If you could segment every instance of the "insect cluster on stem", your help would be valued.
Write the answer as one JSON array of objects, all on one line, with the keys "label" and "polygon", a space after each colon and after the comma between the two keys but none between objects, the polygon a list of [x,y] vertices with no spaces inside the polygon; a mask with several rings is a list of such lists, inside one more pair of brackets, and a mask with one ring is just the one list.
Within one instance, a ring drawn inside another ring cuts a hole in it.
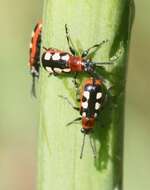
[{"label": "insect cluster on stem", "polygon": [[[94,126],[96,118],[99,116],[100,111],[101,111],[107,96],[107,92],[103,89],[106,89],[103,82],[103,78],[96,73],[96,68],[106,64],[111,64],[120,57],[116,56],[114,60],[110,59],[112,61],[100,62],[94,62],[91,57],[109,40],[104,40],[100,43],[96,44],[85,50],[80,53],[76,50],[74,45],[69,34],[67,25],[65,25],[65,29],[67,41],[70,53],[65,51],[53,48],[49,48],[43,47],[44,51],[41,60],[43,68],[51,75],[55,75],[55,76],[59,75],[63,73],[75,73],[73,82],[75,86],[77,99],[80,101],[80,107],[78,108],[72,105],[72,104],[66,96],[58,96],[66,101],[71,105],[73,109],[78,110],[81,116],[70,122],[66,125],[70,125],[75,122],[81,120],[82,124],[81,132],[84,134],[83,138],[83,142],[81,150],[80,158],[82,158],[84,146],[85,138],[86,135],[89,135],[90,139],[90,143],[93,151],[94,157],[96,157],[96,149],[91,139],[91,135],[90,135],[93,131]],[[34,96],[36,95],[35,90],[35,77],[39,77],[40,61],[40,51],[41,37],[42,23],[38,22],[34,30],[31,41],[30,50],[30,55],[29,64],[31,72],[33,79],[32,89],[32,93]],[[81,91],[79,91],[79,86],[77,79],[78,73],[82,73],[85,72],[89,74],[90,78],[85,80]]]}]

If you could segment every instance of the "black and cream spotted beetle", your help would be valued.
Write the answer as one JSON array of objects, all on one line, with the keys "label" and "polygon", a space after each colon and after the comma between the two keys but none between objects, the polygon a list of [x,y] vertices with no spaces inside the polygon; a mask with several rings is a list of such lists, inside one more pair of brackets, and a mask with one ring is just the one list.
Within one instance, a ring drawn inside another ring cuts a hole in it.
[{"label": "black and cream spotted beetle", "polygon": [[96,74],[95,70],[95,66],[100,66],[106,64],[110,64],[114,62],[117,58],[116,56],[113,61],[103,62],[95,62],[91,61],[91,57],[96,53],[101,46],[107,42],[109,41],[107,40],[105,40],[98,44],[96,44],[86,50],[85,50],[81,53],[80,53],[76,50],[75,49],[72,41],[69,35],[67,25],[65,25],[66,36],[69,48],[71,53],[70,53],[60,50],[52,48],[48,48],[43,47],[45,51],[44,52],[42,56],[42,64],[45,70],[50,74],[70,73],[75,73],[86,72],[90,74],[91,76],[95,76]]},{"label": "black and cream spotted beetle", "polygon": [[[81,91],[80,98],[80,108],[78,108],[72,105],[72,103],[67,99],[69,98],[62,96],[58,96],[66,100],[75,110],[80,111],[80,115],[82,116],[77,118],[71,122],[70,122],[66,125],[70,125],[77,121],[82,121],[82,125],[81,132],[84,134],[82,147],[81,151],[80,158],[82,158],[84,146],[85,138],[85,136],[92,133],[93,131],[94,126],[96,118],[97,118],[104,104],[105,99],[106,97],[106,93],[104,89],[104,85],[102,80],[93,78],[88,78],[90,79],[85,80],[83,87]],[[95,158],[96,156],[96,149],[93,144],[91,140],[91,135],[90,138],[90,142],[93,152]]]}]

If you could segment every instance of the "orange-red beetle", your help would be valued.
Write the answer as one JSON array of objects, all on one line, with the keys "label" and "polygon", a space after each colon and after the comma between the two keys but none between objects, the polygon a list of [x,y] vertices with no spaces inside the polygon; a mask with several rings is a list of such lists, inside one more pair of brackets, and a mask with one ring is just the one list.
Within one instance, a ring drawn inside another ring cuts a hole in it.
[{"label": "orange-red beetle", "polygon": [[40,57],[41,41],[41,37],[42,27],[42,23],[40,20],[36,25],[32,33],[32,36],[30,44],[29,59],[29,63],[30,71],[32,75],[33,80],[32,85],[32,93],[35,97],[36,96],[35,89],[35,77],[39,77],[40,61]]}]

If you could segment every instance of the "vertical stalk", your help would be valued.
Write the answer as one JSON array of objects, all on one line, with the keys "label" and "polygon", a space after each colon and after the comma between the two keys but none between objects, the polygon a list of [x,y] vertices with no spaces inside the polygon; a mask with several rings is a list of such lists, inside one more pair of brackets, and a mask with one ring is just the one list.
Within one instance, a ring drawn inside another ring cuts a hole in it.
[{"label": "vertical stalk", "polygon": [[[94,160],[88,138],[85,139],[85,146],[83,159],[80,159],[80,152],[83,138],[83,134],[80,132],[81,124],[80,122],[67,127],[66,124],[79,116],[79,113],[74,110],[63,100],[58,95],[66,95],[72,103],[77,106],[75,95],[75,90],[72,81],[73,75],[69,74],[58,76],[48,76],[48,74],[43,68],[41,72],[40,83],[41,87],[40,94],[40,102],[41,100],[40,113],[39,144],[38,173],[38,189],[41,190],[92,190],[122,190],[122,163],[123,141],[124,110],[125,90],[125,85],[127,61],[130,35],[134,12],[134,5],[132,0],[45,0],[44,6],[43,29],[43,46],[56,48],[69,52],[65,35],[64,24],[68,25],[71,37],[77,49],[86,49],[91,46],[104,40],[108,39],[110,42],[103,46],[96,54],[93,59],[95,61],[107,61],[121,49],[121,54],[119,58],[113,65],[102,68],[97,68],[97,72],[106,79],[106,88],[112,87],[113,96],[109,97],[104,109],[100,114],[99,119],[96,124],[92,138],[96,144],[97,152],[97,156]],[[82,81],[89,76],[83,73],[78,76],[82,87]]]}]

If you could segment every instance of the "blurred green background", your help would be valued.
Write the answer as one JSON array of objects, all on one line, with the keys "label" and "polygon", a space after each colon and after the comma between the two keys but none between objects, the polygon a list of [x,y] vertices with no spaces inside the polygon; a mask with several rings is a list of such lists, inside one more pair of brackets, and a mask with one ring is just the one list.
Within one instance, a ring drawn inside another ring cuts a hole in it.
[{"label": "blurred green background", "polygon": [[[1,25],[0,34],[0,85],[1,89],[0,98],[0,190],[36,190],[36,148],[37,138],[38,116],[38,100],[32,99],[30,95],[31,80],[27,66],[30,35],[32,29],[36,21],[41,18],[42,12],[43,1],[39,0],[28,0],[24,1],[16,0],[11,1],[7,0],[4,1],[0,0],[0,21]],[[150,189],[150,113],[149,109],[150,105],[150,90],[149,86],[150,76],[149,72],[150,68],[150,57],[149,53],[150,47],[150,26],[149,22],[150,16],[150,0],[136,0],[136,18],[134,24],[131,43],[127,84],[125,136],[124,185],[124,190],[146,190]]]}]

